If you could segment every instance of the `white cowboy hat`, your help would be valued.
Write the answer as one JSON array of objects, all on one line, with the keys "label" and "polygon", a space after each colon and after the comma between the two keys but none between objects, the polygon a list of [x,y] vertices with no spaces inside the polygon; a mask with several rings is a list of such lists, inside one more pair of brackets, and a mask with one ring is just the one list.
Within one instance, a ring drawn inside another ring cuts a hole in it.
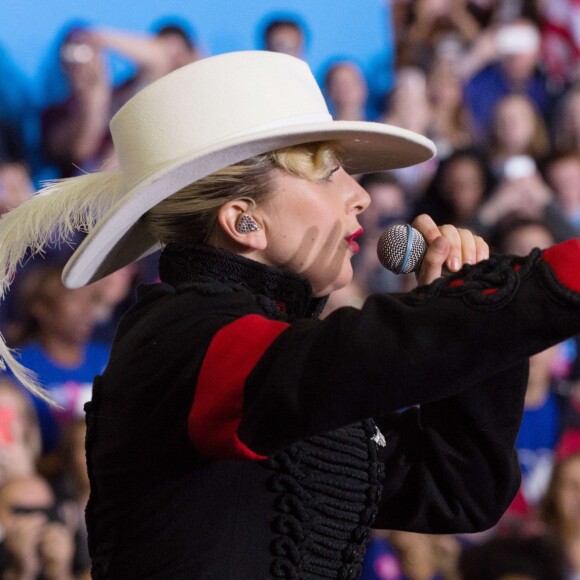
[{"label": "white cowboy hat", "polygon": [[409,131],[382,123],[333,121],[320,90],[309,68],[303,61],[287,55],[262,51],[249,51],[224,54],[202,60],[174,71],[141,91],[125,104],[112,119],[110,127],[126,191],[101,219],[97,219],[95,226],[71,257],[63,273],[63,281],[69,287],[77,287],[93,282],[157,249],[159,245],[138,219],[156,204],[185,186],[220,169],[258,154],[295,144],[331,140],[342,145],[345,169],[352,174],[404,167],[427,160],[435,154],[435,146],[429,139]]}]

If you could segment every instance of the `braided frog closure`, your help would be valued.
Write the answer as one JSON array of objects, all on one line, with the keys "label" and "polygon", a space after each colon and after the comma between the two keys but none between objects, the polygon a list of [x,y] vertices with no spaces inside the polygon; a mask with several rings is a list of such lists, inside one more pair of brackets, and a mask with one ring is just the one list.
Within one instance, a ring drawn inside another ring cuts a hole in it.
[{"label": "braided frog closure", "polygon": [[457,296],[462,298],[470,307],[481,310],[495,310],[501,308],[511,301],[518,289],[522,280],[529,275],[534,265],[540,260],[541,251],[536,249],[528,256],[524,258],[509,256],[496,256],[472,266],[467,264],[456,274],[438,279],[430,285],[418,287],[403,299],[410,304],[423,304],[444,296]]},{"label": "braided frog closure", "polygon": [[267,461],[274,472],[269,482],[270,488],[275,494],[275,514],[272,525],[275,536],[271,548],[273,556],[271,573],[274,578],[309,580],[325,578],[345,580],[359,578],[361,571],[361,565],[371,525],[377,514],[383,479],[383,466],[377,460],[376,429],[371,419],[360,423],[300,442],[274,455]]}]

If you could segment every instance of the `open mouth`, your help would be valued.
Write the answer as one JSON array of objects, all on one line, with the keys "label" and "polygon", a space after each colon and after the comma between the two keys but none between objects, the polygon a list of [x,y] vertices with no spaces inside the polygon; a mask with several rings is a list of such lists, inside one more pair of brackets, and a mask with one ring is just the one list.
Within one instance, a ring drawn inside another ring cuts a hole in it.
[{"label": "open mouth", "polygon": [[349,236],[345,238],[351,249],[354,254],[355,254],[359,253],[360,249],[359,245],[356,241],[357,238],[362,235],[364,229],[360,228],[357,230]]}]

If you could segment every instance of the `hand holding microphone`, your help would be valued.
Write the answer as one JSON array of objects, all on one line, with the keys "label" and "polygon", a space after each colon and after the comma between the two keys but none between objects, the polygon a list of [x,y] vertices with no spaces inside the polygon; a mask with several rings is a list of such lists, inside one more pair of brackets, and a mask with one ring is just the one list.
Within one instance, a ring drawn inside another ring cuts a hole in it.
[{"label": "hand holding microphone", "polygon": [[429,216],[421,215],[415,219],[412,226],[408,224],[391,226],[380,237],[377,246],[377,254],[382,265],[396,274],[403,273],[416,272],[419,284],[427,284],[442,276],[444,272],[457,272],[464,263],[473,264],[489,257],[489,248],[481,237],[473,235],[469,230],[457,228],[451,225],[437,226]]}]

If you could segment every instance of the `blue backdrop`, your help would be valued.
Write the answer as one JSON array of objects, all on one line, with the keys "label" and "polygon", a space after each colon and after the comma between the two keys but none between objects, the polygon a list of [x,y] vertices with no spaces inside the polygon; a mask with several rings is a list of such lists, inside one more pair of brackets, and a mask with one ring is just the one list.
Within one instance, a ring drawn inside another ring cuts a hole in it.
[{"label": "blue backdrop", "polygon": [[161,17],[174,15],[185,19],[193,26],[201,45],[209,55],[229,51],[259,48],[258,30],[266,17],[272,13],[285,13],[298,15],[306,24],[309,31],[307,58],[316,74],[320,74],[326,62],[334,56],[352,57],[362,65],[372,84],[389,84],[389,64],[392,56],[391,41],[391,27],[387,0],[189,0],[141,0],[134,2],[122,2],[114,0],[3,0],[1,4],[0,33],[0,47],[31,84],[35,98],[43,98],[37,94],[43,84],[42,76],[54,54],[55,42],[66,23],[74,19],[81,19],[98,26],[118,27],[138,32],[148,31],[153,23]]},{"label": "blue backdrop", "polygon": [[[306,58],[320,81],[329,61],[337,57],[354,59],[361,66],[367,78],[376,104],[392,84],[392,34],[390,18],[389,0],[177,0],[138,0],[134,2],[122,2],[118,0],[2,0],[0,23],[0,117],[14,119],[25,118],[28,139],[34,141],[37,130],[33,116],[38,109],[65,96],[64,83],[57,62],[57,47],[67,24],[74,20],[83,20],[95,26],[119,28],[136,32],[147,32],[159,18],[171,16],[186,20],[194,30],[199,44],[207,55],[231,51],[261,48],[259,32],[264,22],[273,14],[295,15],[306,24],[308,32]],[[130,73],[130,64],[111,56],[111,73],[116,79]]]}]

